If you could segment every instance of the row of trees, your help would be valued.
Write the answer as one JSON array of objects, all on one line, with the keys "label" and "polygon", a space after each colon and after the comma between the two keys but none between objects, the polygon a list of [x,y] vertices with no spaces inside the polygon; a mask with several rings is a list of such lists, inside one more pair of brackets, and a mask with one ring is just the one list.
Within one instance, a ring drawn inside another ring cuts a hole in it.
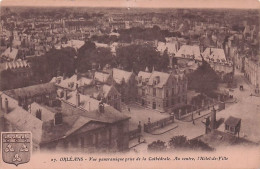
[{"label": "row of trees", "polygon": [[167,147],[166,143],[160,140],[155,141],[148,145],[148,151],[156,152],[160,152],[174,149],[175,150],[197,150],[208,151],[212,151],[215,149],[209,146],[209,145],[198,139],[196,139],[188,140],[186,136],[180,135],[179,136],[175,136],[170,139]]}]

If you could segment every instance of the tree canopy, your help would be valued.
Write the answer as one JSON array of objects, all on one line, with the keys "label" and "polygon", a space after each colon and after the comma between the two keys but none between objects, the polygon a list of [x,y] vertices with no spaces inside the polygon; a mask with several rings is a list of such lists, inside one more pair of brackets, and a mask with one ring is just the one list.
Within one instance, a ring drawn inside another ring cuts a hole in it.
[{"label": "tree canopy", "polygon": [[147,67],[151,70],[152,70],[153,66],[156,70],[161,71],[166,69],[169,63],[169,60],[167,55],[165,55],[161,56],[159,52],[153,47],[149,45],[128,45],[130,46],[125,46],[118,48],[116,52],[117,56],[116,60],[118,65],[121,65],[124,69],[129,71],[133,70],[137,73],[142,70],[143,71]]},{"label": "tree canopy", "polygon": [[203,60],[201,65],[192,73],[188,75],[188,82],[189,88],[194,89],[199,92],[207,94],[208,93],[210,93],[218,87],[219,79],[218,75],[216,73],[211,67],[205,60]]}]

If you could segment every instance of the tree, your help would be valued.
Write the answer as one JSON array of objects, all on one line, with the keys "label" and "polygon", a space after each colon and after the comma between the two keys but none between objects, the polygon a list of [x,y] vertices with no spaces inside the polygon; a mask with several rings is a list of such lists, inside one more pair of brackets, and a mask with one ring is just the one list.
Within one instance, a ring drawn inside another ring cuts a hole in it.
[{"label": "tree", "polygon": [[180,136],[175,136],[170,139],[169,144],[170,148],[187,148],[189,144],[188,140],[187,140],[186,136],[182,135],[178,135]]},{"label": "tree", "polygon": [[194,150],[201,150],[208,151],[212,151],[215,149],[211,147],[206,143],[205,143],[202,141],[198,139],[194,139],[189,141],[190,143],[190,148]]},{"label": "tree", "polygon": [[166,71],[168,68],[169,64],[169,60],[168,49],[165,49],[165,50],[162,56],[160,56],[158,60],[158,64],[156,65],[156,69],[159,71]]},{"label": "tree", "polygon": [[117,56],[116,61],[118,65],[122,65],[122,66],[125,70],[130,71],[134,70],[136,73],[140,71],[145,69],[146,66],[148,66],[150,70],[151,70],[153,66],[157,65],[159,60],[160,60],[160,55],[158,51],[153,47],[149,45],[131,45],[127,46],[119,47],[117,50]]},{"label": "tree", "polygon": [[187,139],[186,136],[181,135],[179,136],[175,136],[170,139],[169,144],[170,148],[177,149],[184,149],[197,150],[212,151],[215,149],[211,147],[206,143],[205,143],[202,141],[198,139],[194,139],[190,140]]},{"label": "tree", "polygon": [[166,144],[165,146],[166,143],[160,140],[156,140],[158,141],[155,141],[150,144],[149,144],[147,149],[149,150],[147,151],[152,151],[156,152],[161,151],[165,151],[167,148]]},{"label": "tree", "polygon": [[219,78],[217,74],[216,73],[207,62],[203,59],[202,61],[202,65],[197,68],[194,72],[188,75],[188,80],[189,88],[194,89],[202,93],[208,94],[209,93],[218,88],[217,87],[219,82]]}]

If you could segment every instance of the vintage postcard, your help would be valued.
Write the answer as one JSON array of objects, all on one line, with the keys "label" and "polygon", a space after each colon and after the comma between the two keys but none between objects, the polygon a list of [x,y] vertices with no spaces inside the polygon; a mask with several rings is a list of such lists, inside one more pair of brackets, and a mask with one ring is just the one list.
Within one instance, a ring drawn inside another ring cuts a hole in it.
[{"label": "vintage postcard", "polygon": [[260,168],[260,19],[260,1],[256,0],[44,0],[2,0],[0,6],[0,141],[0,168],[6,169],[19,168],[28,169],[89,168],[94,169],[109,168],[180,168],[217,169]]}]

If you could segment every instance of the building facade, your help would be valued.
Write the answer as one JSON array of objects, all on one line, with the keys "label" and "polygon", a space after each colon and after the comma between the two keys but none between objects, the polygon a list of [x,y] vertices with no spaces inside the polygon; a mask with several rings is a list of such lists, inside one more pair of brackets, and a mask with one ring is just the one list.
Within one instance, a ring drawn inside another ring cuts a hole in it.
[{"label": "building facade", "polygon": [[154,71],[150,73],[148,72],[144,72],[140,71],[138,75],[138,93],[137,102],[141,104],[142,106],[162,112],[171,112],[174,110],[183,106],[187,103],[187,80],[183,73],[176,72],[166,73],[162,72]]}]

